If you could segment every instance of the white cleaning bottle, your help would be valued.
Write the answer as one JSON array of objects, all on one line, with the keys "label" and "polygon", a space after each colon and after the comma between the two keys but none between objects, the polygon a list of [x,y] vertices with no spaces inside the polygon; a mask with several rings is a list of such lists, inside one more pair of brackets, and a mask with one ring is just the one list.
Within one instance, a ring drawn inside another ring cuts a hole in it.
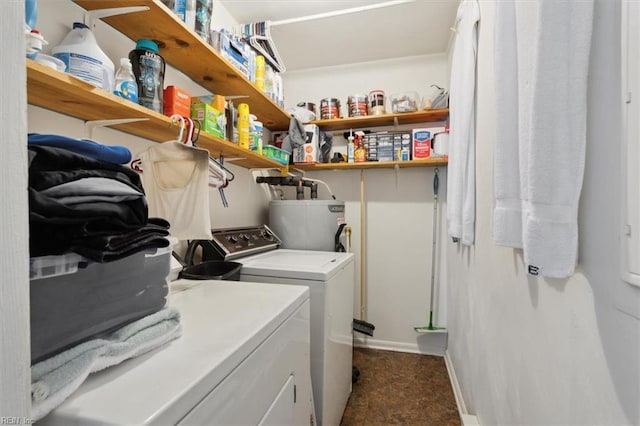
[{"label": "white cleaning bottle", "polygon": [[120,67],[116,73],[115,78],[115,89],[113,93],[118,96],[136,103],[138,103],[138,88],[136,78],[135,78],[129,58],[121,58],[120,63]]},{"label": "white cleaning bottle", "polygon": [[53,56],[61,60],[65,63],[67,72],[95,86],[110,92],[114,91],[114,64],[98,45],[94,35],[88,26],[79,22],[75,22],[72,29],[63,40],[60,44],[52,49]]}]

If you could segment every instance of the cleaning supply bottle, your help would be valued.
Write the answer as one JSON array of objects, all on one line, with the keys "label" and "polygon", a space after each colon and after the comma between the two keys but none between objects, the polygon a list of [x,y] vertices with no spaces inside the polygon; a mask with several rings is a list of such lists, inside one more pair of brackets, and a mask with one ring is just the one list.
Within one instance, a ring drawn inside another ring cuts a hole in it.
[{"label": "cleaning supply bottle", "polygon": [[354,137],[351,133],[348,138],[347,147],[347,162],[350,163],[354,163],[355,159],[355,154]]},{"label": "cleaning supply bottle", "polygon": [[25,0],[25,22],[27,26],[29,31],[35,28],[37,20],[38,15],[37,4],[37,0]]},{"label": "cleaning supply bottle", "polygon": [[160,113],[163,113],[163,98],[165,67],[165,61],[159,54],[158,46],[154,41],[147,39],[139,39],[136,43],[136,48],[129,53],[129,58],[131,62],[133,72],[136,79],[138,90],[138,103],[141,105]]},{"label": "cleaning supply bottle", "polygon": [[136,103],[138,103],[138,89],[136,79],[133,73],[130,60],[127,58],[121,58],[120,63],[120,67],[116,73],[115,78],[115,89],[113,93],[118,96]]},{"label": "cleaning supply bottle", "polygon": [[245,103],[242,103],[238,105],[237,115],[238,113],[238,145],[243,148],[249,149],[250,145],[249,137],[250,129],[250,116],[249,105]]},{"label": "cleaning supply bottle", "polygon": [[112,92],[114,87],[114,80],[115,68],[113,63],[106,54],[102,51],[98,45],[94,35],[88,26],[83,23],[78,22],[74,22],[72,31],[68,33],[61,43],[52,49],[53,56],[61,60],[65,63],[67,72],[95,86],[103,89]]}]

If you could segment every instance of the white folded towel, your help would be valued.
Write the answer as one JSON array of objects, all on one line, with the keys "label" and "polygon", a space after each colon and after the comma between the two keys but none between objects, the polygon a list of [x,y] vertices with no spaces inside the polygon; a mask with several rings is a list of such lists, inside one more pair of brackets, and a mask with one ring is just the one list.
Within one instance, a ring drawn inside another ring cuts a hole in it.
[{"label": "white folded towel", "polygon": [[180,314],[175,308],[168,307],[118,329],[104,338],[87,341],[36,364],[31,367],[31,390],[32,402],[31,417],[35,420],[39,420],[58,406],[78,388],[90,374],[118,364],[127,359],[138,356],[181,336]]},{"label": "white folded towel", "polygon": [[539,6],[539,29],[536,33],[537,38],[536,63],[534,70],[534,88],[532,108],[531,144],[528,154],[527,204],[523,206],[525,210],[523,226],[524,259],[530,273],[557,278],[567,277],[573,274],[577,258],[578,237],[577,226],[579,200],[582,186],[585,158],[588,73],[592,33],[594,0],[564,1],[541,0]]},{"label": "white folded towel", "polygon": [[593,15],[593,0],[573,2],[545,0],[526,2],[507,0],[496,3],[495,51],[496,99],[496,142],[494,178],[494,238],[497,244],[523,248],[528,273],[549,277],[567,277],[574,273],[577,255],[577,218],[579,198],[582,184],[585,154],[587,82]]}]

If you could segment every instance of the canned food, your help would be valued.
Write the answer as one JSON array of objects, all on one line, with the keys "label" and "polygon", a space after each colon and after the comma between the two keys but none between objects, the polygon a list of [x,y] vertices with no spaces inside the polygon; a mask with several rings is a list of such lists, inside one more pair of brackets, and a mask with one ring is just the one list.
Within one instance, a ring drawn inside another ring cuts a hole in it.
[{"label": "canned food", "polygon": [[356,94],[348,97],[348,116],[351,117],[364,116],[368,115],[368,106],[367,95],[363,94]]},{"label": "canned food", "polygon": [[369,110],[370,114],[374,115],[378,115],[385,114],[385,95],[384,91],[380,90],[373,90],[369,92]]},{"label": "canned food", "polygon": [[322,99],[320,104],[321,106],[320,110],[321,114],[321,119],[333,119],[340,118],[340,103],[339,99],[335,98],[326,98]]}]

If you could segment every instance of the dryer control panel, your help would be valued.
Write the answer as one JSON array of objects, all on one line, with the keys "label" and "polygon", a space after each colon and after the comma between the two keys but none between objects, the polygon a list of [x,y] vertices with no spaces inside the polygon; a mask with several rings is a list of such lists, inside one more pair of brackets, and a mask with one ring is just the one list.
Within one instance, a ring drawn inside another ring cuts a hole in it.
[{"label": "dryer control panel", "polygon": [[203,260],[232,260],[251,255],[279,248],[281,244],[281,240],[265,225],[238,228],[212,229],[211,250],[204,249],[203,256]]}]

